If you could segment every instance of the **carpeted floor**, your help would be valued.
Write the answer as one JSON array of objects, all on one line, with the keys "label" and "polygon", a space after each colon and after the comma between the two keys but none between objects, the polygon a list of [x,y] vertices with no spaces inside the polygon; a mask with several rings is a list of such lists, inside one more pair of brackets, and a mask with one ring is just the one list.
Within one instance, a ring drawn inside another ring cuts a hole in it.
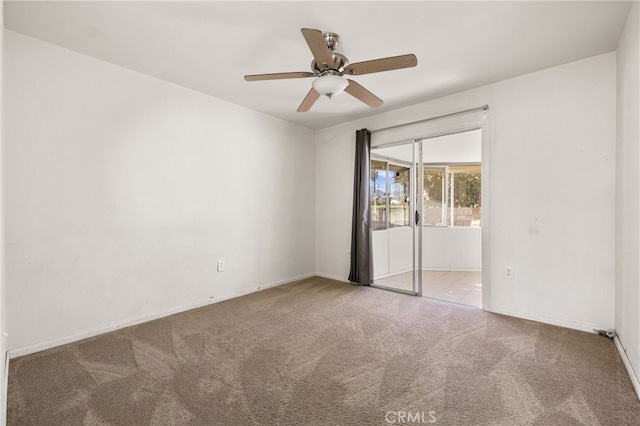
[{"label": "carpeted floor", "polygon": [[429,423],[445,425],[640,425],[640,403],[613,343],[605,337],[488,313],[475,308],[337,282],[321,278],[312,278],[125,329],[10,361],[8,425],[29,425],[376,425]]}]

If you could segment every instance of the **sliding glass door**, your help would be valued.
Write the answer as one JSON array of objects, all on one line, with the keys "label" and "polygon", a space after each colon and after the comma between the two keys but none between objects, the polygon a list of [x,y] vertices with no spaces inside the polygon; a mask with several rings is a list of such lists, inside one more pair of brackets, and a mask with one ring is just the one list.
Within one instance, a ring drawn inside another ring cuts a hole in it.
[{"label": "sliding glass door", "polygon": [[[481,307],[489,298],[489,215],[490,129],[486,106],[399,125],[373,130],[371,154],[372,161],[371,202],[373,217],[374,286],[464,304]],[[409,202],[403,204],[400,199],[408,194]],[[408,173],[409,185],[405,184]]]},{"label": "sliding glass door", "polygon": [[482,307],[482,286],[481,267],[482,263],[481,206],[482,171],[481,156],[481,129],[371,148],[371,196],[374,266],[374,286],[392,290],[475,306]]},{"label": "sliding glass door", "polygon": [[418,143],[412,141],[371,149],[371,180],[370,184],[373,238],[374,266],[374,286],[414,294],[420,294],[420,283],[421,275],[417,273],[420,269],[421,258],[418,254],[419,245],[416,221],[420,215],[416,213],[421,211],[419,192],[419,169]]}]

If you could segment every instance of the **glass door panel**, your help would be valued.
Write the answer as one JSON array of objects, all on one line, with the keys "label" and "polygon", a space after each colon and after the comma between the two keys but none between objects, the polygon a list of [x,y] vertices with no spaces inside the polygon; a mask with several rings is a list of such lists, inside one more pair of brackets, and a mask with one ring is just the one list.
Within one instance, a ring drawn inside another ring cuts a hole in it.
[{"label": "glass door panel", "polygon": [[415,142],[371,149],[371,197],[374,263],[374,286],[416,294],[416,251],[414,214],[416,207],[415,198],[416,190]]},{"label": "glass door panel", "polygon": [[481,131],[475,130],[426,139],[422,141],[423,185],[423,224],[421,232],[423,236],[422,279],[422,294],[427,297],[480,307],[482,306],[482,232],[481,227],[482,193]]},{"label": "glass door panel", "polygon": [[427,167],[425,166],[423,170],[423,226],[446,226],[447,222],[447,217],[446,180],[447,172],[446,167],[432,166]]}]

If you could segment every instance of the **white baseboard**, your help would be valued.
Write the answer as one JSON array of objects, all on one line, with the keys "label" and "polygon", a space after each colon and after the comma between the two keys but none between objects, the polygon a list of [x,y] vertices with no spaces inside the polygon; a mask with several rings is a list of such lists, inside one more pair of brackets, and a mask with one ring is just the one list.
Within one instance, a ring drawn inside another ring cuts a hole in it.
[{"label": "white baseboard", "polygon": [[493,307],[483,307],[483,309],[488,312],[500,314],[534,321],[563,327],[593,333],[595,329],[607,329],[610,327],[593,325],[577,322],[555,318],[509,310],[510,309],[505,309]]},{"label": "white baseboard", "polygon": [[469,268],[451,267],[434,267],[424,266],[423,264],[423,271],[442,271],[463,272],[481,272],[482,270],[478,268],[473,267]]},{"label": "white baseboard", "polygon": [[614,342],[625,367],[638,397],[640,400],[640,382],[638,377],[632,366],[632,365],[628,357],[627,353],[619,339],[617,335],[614,338]]},{"label": "white baseboard", "polygon": [[385,278],[397,275],[406,273],[411,272],[414,270],[412,269],[406,269],[408,270],[403,270],[397,271],[390,273],[385,274],[375,277],[374,280],[377,279],[385,279]]},{"label": "white baseboard", "polygon": [[[438,267],[428,267],[424,266],[422,271],[435,271],[458,272],[481,272],[481,269],[471,268],[460,268]],[[394,271],[394,272],[381,275],[374,278],[376,279],[382,279],[393,276],[413,271],[413,269],[405,269],[407,270]]]},{"label": "white baseboard", "polygon": [[233,292],[220,296],[185,304],[179,306],[145,315],[100,328],[35,344],[20,348],[13,349],[8,352],[7,359],[14,358],[38,352],[60,346],[128,327],[193,309],[249,294],[269,288],[286,284],[315,276],[315,273],[301,275],[283,280],[261,285],[257,287]]},{"label": "white baseboard", "polygon": [[316,273],[313,275],[320,277],[334,280],[342,282],[348,283],[349,281],[343,277],[338,276],[336,275],[320,273]]}]

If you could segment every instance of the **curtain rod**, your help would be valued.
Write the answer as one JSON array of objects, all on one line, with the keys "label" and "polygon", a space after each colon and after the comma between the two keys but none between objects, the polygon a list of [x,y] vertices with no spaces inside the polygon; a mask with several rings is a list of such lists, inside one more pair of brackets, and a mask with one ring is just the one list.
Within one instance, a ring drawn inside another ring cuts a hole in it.
[{"label": "curtain rod", "polygon": [[407,123],[392,126],[378,129],[369,131],[370,133],[374,133],[378,132],[411,125],[422,123],[439,119],[467,113],[473,112],[481,110],[487,111],[489,108],[488,104],[483,106],[465,110],[451,113],[443,115],[415,121]]}]

